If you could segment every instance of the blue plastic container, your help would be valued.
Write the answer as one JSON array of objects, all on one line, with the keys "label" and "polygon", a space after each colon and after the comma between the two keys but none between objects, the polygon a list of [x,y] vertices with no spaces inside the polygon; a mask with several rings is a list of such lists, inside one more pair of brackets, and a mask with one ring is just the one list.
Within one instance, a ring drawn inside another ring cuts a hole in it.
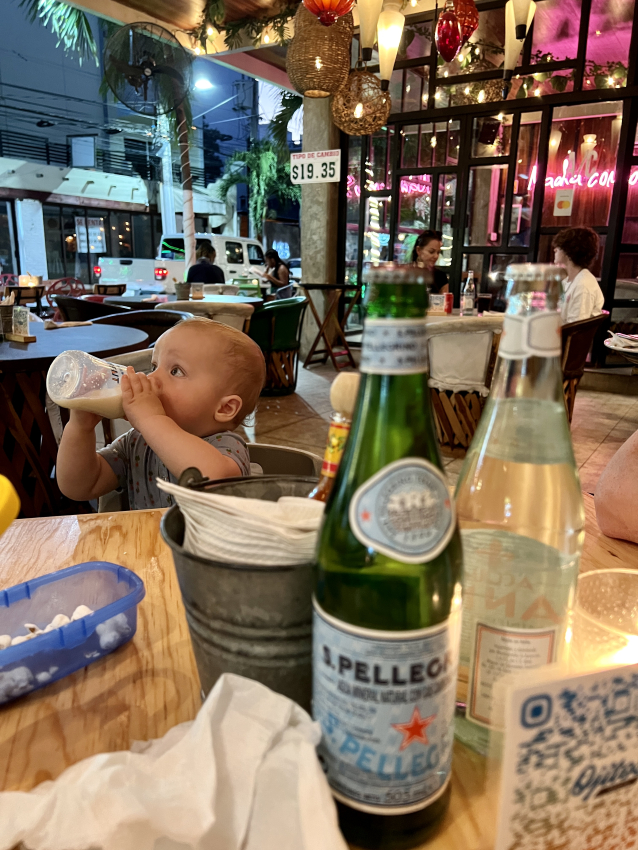
[{"label": "blue plastic container", "polygon": [[17,645],[0,650],[0,705],[42,687],[84,667],[130,640],[135,633],[137,624],[137,606],[145,594],[144,584],[138,576],[124,567],[106,562],[94,561],[77,565],[27,581],[0,592],[0,633],[13,637],[28,633],[23,624],[34,624],[43,630],[59,612],[70,616],[79,605],[87,605],[94,613]]}]

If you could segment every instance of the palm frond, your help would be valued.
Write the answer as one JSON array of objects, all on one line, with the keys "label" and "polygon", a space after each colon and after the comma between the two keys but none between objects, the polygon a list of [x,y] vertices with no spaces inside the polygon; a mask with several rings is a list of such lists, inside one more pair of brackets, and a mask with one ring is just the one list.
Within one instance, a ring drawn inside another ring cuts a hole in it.
[{"label": "palm frond", "polygon": [[88,18],[83,11],[58,0],[21,0],[20,6],[25,8],[27,19],[32,23],[38,20],[58,37],[57,46],[62,44],[66,55],[75,56],[81,66],[83,61],[93,59],[98,67],[99,61],[97,46]]},{"label": "palm frond", "polygon": [[280,100],[281,106],[279,110],[271,120],[269,128],[269,134],[276,147],[280,149],[283,154],[288,155],[288,142],[287,138],[289,122],[303,105],[303,96],[294,93],[289,91],[283,91]]}]

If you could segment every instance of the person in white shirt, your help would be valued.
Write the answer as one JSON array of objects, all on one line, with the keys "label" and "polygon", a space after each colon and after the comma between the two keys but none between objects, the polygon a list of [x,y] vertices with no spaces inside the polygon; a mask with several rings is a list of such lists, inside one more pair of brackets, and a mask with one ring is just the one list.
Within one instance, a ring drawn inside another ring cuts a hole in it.
[{"label": "person in white shirt", "polygon": [[563,324],[584,320],[601,314],[604,303],[604,296],[594,275],[589,271],[589,267],[597,256],[599,249],[599,237],[592,229],[585,227],[575,227],[560,231],[554,238],[552,245],[554,249],[554,262],[566,268],[567,276],[563,282],[564,298],[561,313]]}]

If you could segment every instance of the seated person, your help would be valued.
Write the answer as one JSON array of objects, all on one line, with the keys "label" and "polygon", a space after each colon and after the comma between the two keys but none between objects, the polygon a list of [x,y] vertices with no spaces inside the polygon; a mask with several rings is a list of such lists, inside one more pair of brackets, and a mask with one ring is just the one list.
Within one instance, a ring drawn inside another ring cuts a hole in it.
[{"label": "seated person", "polygon": [[425,230],[417,237],[412,256],[412,263],[431,272],[433,276],[429,289],[432,294],[443,294],[449,291],[447,274],[440,268],[435,267],[442,249],[442,235],[439,231]]},{"label": "seated person", "polygon": [[219,266],[215,265],[216,253],[210,242],[204,240],[197,250],[197,262],[189,268],[186,281],[188,283],[223,284],[225,280],[224,272]]},{"label": "seated person", "polygon": [[95,428],[101,416],[81,410],[72,410],[59,447],[56,474],[60,489],[68,498],[79,501],[95,499],[119,487],[126,488],[131,509],[166,507],[172,503],[171,497],[157,488],[155,478],[160,477],[175,483],[185,469],[196,466],[206,478],[217,479],[251,475],[247,445],[233,430],[254,410],[265,381],[265,360],[257,344],[240,331],[198,316],[181,322],[163,334],[157,341],[152,354],[153,372],[148,376],[129,367],[122,379],[123,409],[132,428],[108,446],[96,452]]},{"label": "seated person", "polygon": [[601,314],[604,303],[604,297],[596,279],[589,269],[599,252],[599,237],[594,231],[586,227],[575,227],[560,231],[554,238],[552,244],[554,251],[554,263],[565,267],[567,276],[563,282],[564,298],[561,313],[563,324],[584,320]]},{"label": "seated person", "polygon": [[598,524],[600,529],[605,535],[638,543],[638,430],[619,449],[607,465],[599,479],[595,491],[595,505]]}]

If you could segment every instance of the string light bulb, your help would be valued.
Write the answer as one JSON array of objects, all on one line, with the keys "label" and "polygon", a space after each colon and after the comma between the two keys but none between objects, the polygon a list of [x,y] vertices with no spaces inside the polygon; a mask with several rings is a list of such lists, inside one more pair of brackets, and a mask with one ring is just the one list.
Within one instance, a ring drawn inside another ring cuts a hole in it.
[{"label": "string light bulb", "polygon": [[208,36],[212,36],[214,33],[214,29],[212,26],[208,26],[207,30],[207,34]]}]

